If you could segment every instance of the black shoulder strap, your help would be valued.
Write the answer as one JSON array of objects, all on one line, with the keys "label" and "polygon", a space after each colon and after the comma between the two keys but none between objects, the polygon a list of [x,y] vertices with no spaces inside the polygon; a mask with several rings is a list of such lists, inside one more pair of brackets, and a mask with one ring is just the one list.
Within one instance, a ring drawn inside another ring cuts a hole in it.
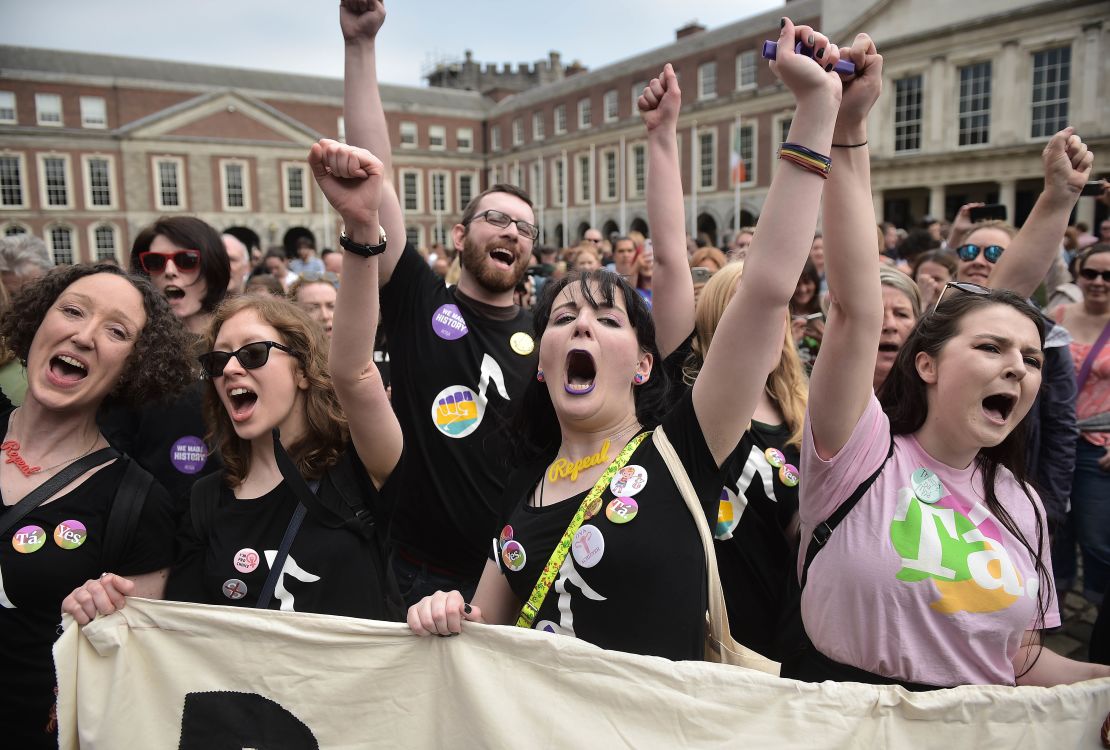
[{"label": "black shoulder strap", "polygon": [[193,484],[190,497],[190,516],[194,533],[197,538],[202,540],[206,539],[211,519],[219,500],[220,484],[224,472],[215,472],[201,478]]},{"label": "black shoulder strap", "polygon": [[106,528],[102,554],[106,570],[117,570],[122,562],[135,537],[144,504],[154,480],[153,476],[131,458],[124,456],[123,460],[126,466],[123,477],[116,491]]},{"label": "black shoulder strap", "polygon": [[75,461],[29,493],[0,517],[0,536],[5,534],[29,513],[62,489],[90,470],[118,457],[119,453],[115,449],[108,447],[99,450]]},{"label": "black shoulder strap", "polygon": [[841,504],[831,516],[815,528],[807,549],[799,587],[804,589],[807,579],[810,566],[818,552],[823,548],[835,529],[851,511],[875,481],[893,454],[894,446],[894,437],[892,433],[890,443],[886,457],[876,470],[866,479],[860,483],[850,497]]}]

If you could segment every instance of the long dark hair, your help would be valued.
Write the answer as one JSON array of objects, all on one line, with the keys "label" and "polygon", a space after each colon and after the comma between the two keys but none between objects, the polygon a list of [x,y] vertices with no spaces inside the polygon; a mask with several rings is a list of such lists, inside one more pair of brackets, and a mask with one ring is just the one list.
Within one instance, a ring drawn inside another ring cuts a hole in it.
[{"label": "long dark hair", "polygon": [[130,257],[131,271],[142,276],[149,276],[139,261],[140,253],[148,251],[155,238],[161,235],[180,248],[198,250],[201,256],[200,275],[206,281],[206,293],[200,304],[203,312],[212,312],[226,296],[230,277],[230,261],[219,234],[215,229],[200,219],[190,216],[160,217],[154,224],[143,229],[135,238]]},{"label": "long dark hair", "polygon": [[[935,310],[922,316],[900,351],[877,396],[889,420],[892,435],[914,434],[922,427],[928,415],[927,388],[917,371],[916,355],[923,352],[935,358],[949,341],[959,333],[960,322],[967,314],[995,305],[1010,306],[1031,321],[1036,328],[1043,349],[1047,328],[1041,314],[1024,299],[1010,291],[982,289],[982,293],[952,291]],[[997,446],[981,448],[974,461],[983,478],[983,492],[987,508],[1022,545],[1034,561],[1039,581],[1038,594],[1038,626],[1043,626],[1048,604],[1048,592],[1053,583],[1041,555],[1046,523],[1031,492],[1025,453],[1028,414]],[[1008,470],[1017,481],[1033,509],[1036,533],[1035,547],[1027,540],[1010,513],[997,498],[996,487],[1000,470]],[[1032,668],[1034,660],[1022,674]]]},{"label": "long dark hair", "polygon": [[[653,367],[650,378],[634,389],[636,415],[641,425],[650,429],[658,425],[666,411],[666,399],[669,387],[656,341],[655,328],[651,313],[641,295],[619,275],[604,269],[585,272],[573,272],[561,279],[546,284],[533,311],[534,337],[539,341],[547,327],[553,303],[560,293],[572,284],[578,284],[584,299],[594,310],[604,306],[614,307],[619,294],[623,299],[630,323],[636,333],[641,350],[653,356]],[[546,385],[531,378],[509,426],[516,461],[522,464],[556,451],[561,443],[561,429]]]}]

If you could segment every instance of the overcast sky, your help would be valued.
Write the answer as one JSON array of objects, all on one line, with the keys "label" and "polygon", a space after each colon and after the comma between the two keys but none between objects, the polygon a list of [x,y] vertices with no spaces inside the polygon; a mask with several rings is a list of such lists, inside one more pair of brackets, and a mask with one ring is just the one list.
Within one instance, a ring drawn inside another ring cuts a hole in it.
[{"label": "overcast sky", "polygon": [[[335,0],[87,0],[0,0],[0,43],[153,58],[341,77],[343,71],[337,7]],[[389,0],[378,56],[381,81],[420,86],[423,72],[437,60],[461,59],[465,49],[472,49],[476,61],[514,64],[545,59],[549,50],[561,51],[565,64],[576,59],[591,69],[673,41],[675,29],[695,19],[711,29],[783,5],[782,0],[563,0],[557,4],[532,0],[473,0],[465,2],[442,0]]]}]

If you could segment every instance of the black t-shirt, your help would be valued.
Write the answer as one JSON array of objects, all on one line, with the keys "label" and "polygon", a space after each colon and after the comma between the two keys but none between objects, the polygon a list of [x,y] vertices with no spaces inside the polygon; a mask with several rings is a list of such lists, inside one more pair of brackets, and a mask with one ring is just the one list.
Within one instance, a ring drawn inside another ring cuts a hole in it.
[{"label": "black t-shirt", "polygon": [[[704,658],[706,596],[706,560],[695,522],[650,436],[640,444],[613,481],[628,480],[619,490],[636,502],[636,515],[628,522],[611,521],[609,508],[615,499],[612,484],[602,492],[602,510],[584,523],[571,548],[532,625],[536,629],[575,636],[606,649],[684,660]],[[535,508],[527,502],[548,464],[540,461],[527,469],[532,474],[523,481],[514,476],[510,485],[529,488],[501,522],[512,527],[512,540],[524,549],[524,566],[514,572],[503,559],[500,538],[494,538],[490,556],[495,559],[520,603],[525,602],[588,490],[551,506]],[[688,394],[663,419],[664,429],[688,473],[712,528],[725,472],[717,466],[703,436]]]},{"label": "black t-shirt", "polygon": [[535,376],[538,344],[532,340],[531,314],[519,309],[511,320],[495,320],[481,314],[438,278],[410,245],[404,251],[388,284],[382,289],[382,310],[390,352],[392,403],[406,439],[403,479],[404,496],[399,502],[393,525],[394,539],[410,553],[431,564],[456,572],[460,577],[478,579],[484,566],[486,542],[504,508],[496,506],[510,469],[505,459],[511,446],[503,424],[521,398],[528,379]]},{"label": "black t-shirt", "polygon": [[737,641],[771,658],[781,659],[783,648],[790,645],[783,625],[797,595],[797,587],[789,585],[797,557],[797,544],[792,539],[798,506],[799,450],[786,444],[791,434],[786,426],[753,422],[751,429],[744,433],[720,496],[720,508],[714,532],[716,556],[730,620],[730,631]]},{"label": "black t-shirt", "polygon": [[[178,540],[178,556],[167,586],[166,599],[207,604],[255,607],[298,500],[284,481],[265,495],[254,499],[240,499],[221,481],[218,502],[199,538],[191,513],[183,517]],[[383,562],[380,548],[348,529],[339,527],[340,516],[323,518],[316,508],[307,512],[292,545],[268,608],[375,619],[387,619],[381,572]],[[366,499],[375,491],[368,477],[362,472],[360,489]]]},{"label": "black t-shirt", "polygon": [[139,408],[119,407],[103,411],[98,417],[98,424],[111,445],[130,456],[155,477],[169,492],[179,515],[187,509],[192,485],[200,478],[221,469],[222,465],[214,448],[205,442],[206,428],[202,410],[205,382],[197,380],[174,400],[153,403]]},{"label": "black t-shirt", "polygon": [[[138,575],[169,567],[173,561],[174,523],[172,504],[166,491],[154,482],[145,501],[136,534],[121,561],[104,560],[102,545],[115,493],[124,476],[124,462],[117,461],[103,467],[66,494],[31,511],[0,539],[0,676],[0,724],[3,728],[5,747],[58,747],[55,735],[45,731],[54,701],[55,676],[51,651],[61,619],[61,603],[74,589],[109,569],[122,575]],[[6,434],[8,415],[0,416],[0,435]]]}]

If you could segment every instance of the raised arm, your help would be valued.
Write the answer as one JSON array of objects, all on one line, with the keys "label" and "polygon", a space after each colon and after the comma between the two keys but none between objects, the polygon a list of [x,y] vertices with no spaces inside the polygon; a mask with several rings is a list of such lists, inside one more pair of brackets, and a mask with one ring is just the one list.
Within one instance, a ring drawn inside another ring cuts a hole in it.
[{"label": "raised arm", "polygon": [[[329,369],[337,396],[349,422],[352,441],[368,473],[379,488],[386,481],[399,461],[402,448],[402,435],[373,358],[373,342],[378,320],[378,257],[364,258],[346,250],[342,263],[342,279],[336,303],[329,360]],[[366,150],[328,140],[323,140],[311,147],[309,165],[322,192],[343,219],[347,235],[356,243],[375,246],[380,238],[378,212],[384,190],[383,163]]]},{"label": "raised arm", "polygon": [[639,98],[637,103],[648,134],[647,210],[654,248],[653,313],[660,352],[666,358],[694,331],[694,296],[692,279],[686,252],[684,207],[676,130],[681,104],[681,91],[672,66],[668,63],[659,77],[652,79]]},{"label": "raised arm", "polygon": [[835,163],[824,198],[823,225],[826,254],[826,271],[831,303],[822,346],[810,379],[809,416],[817,454],[825,458],[835,455],[846,442],[871,398],[883,313],[878,257],[873,250],[875,218],[870,186],[870,159],[867,144],[868,136],[867,117],[881,90],[882,60],[869,36],[859,33],[851,48],[844,48],[841,55],[852,59],[857,73],[843,82],[844,92],[834,134],[833,156]]},{"label": "raised arm", "polygon": [[989,286],[996,289],[1007,289],[1026,297],[1031,296],[1044,279],[1060,249],[1070,215],[1080,196],[1080,192],[1091,174],[1094,157],[1072,127],[1068,127],[1057,133],[1049,140],[1042,153],[1045,175],[1044,189],[1022,227],[996,265],[989,278]]},{"label": "raised arm", "polygon": [[[784,159],[773,178],[747,259],[742,283],[723,314],[693,390],[693,404],[706,441],[719,465],[732,452],[749,422],[768,375],[781,356],[788,304],[811,248],[824,181],[820,175]],[[839,58],[839,49],[807,26],[796,27],[784,17],[778,43],[778,59],[770,66],[794,95],[797,105],[787,141],[823,155],[829,154],[833,128],[842,93],[841,81],[831,70]],[[821,55],[817,60],[793,53],[797,41],[803,41]]]},{"label": "raised arm", "polygon": [[340,0],[340,24],[344,39],[344,119],[347,143],[367,150],[379,158],[383,166],[385,181],[391,185],[386,191],[379,209],[380,221],[388,236],[387,251],[378,258],[378,285],[385,285],[389,280],[406,242],[404,219],[396,194],[392,187],[393,173],[389,132],[379,88],[376,67],[376,37],[385,19],[384,0]]}]

